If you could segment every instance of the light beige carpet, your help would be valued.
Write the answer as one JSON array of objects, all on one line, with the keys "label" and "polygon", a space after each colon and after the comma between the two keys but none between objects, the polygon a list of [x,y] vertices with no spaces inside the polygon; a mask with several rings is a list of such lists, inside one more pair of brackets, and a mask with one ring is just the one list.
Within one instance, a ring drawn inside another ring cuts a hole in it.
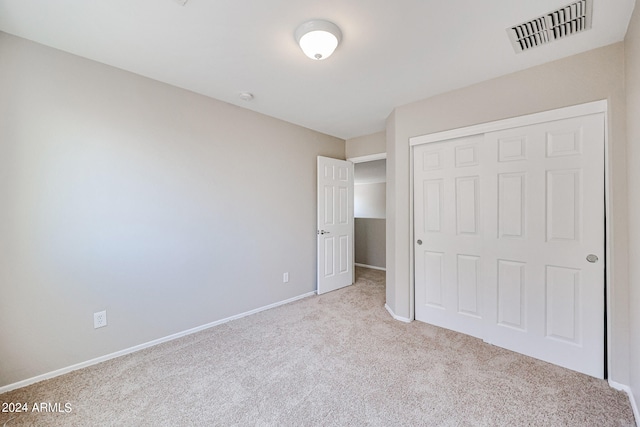
[{"label": "light beige carpet", "polygon": [[[2,395],[0,402],[54,402],[71,404],[71,413],[27,413],[7,422],[8,426],[397,426],[633,426],[633,415],[626,395],[609,387],[606,381],[596,379],[488,345],[476,339],[418,322],[407,324],[392,320],[384,308],[384,272],[358,268],[356,284],[342,290],[305,299],[216,327],[167,343]],[[12,416],[0,413],[0,427]]]}]

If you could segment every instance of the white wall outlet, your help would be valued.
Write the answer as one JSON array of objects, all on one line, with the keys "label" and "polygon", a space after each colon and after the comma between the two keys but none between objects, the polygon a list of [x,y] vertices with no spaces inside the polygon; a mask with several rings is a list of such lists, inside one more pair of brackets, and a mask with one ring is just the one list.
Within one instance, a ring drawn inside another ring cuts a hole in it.
[{"label": "white wall outlet", "polygon": [[107,326],[107,315],[106,310],[94,313],[94,329],[95,329]]},{"label": "white wall outlet", "polygon": [[289,281],[289,273],[287,272],[286,271],[283,275],[283,283],[288,283]]}]

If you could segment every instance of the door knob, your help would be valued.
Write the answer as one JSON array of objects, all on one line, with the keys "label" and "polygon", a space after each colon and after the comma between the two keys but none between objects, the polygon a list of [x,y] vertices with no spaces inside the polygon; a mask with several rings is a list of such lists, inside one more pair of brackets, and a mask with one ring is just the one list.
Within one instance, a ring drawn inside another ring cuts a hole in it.
[{"label": "door knob", "polygon": [[326,234],[330,234],[330,232],[328,231],[323,230],[319,230],[318,233],[318,234],[322,235]]},{"label": "door knob", "polygon": [[422,243],[422,240],[418,239],[417,242],[418,245],[422,245],[423,241]]},{"label": "door knob", "polygon": [[598,261],[598,257],[594,254],[589,254],[586,258],[586,260],[590,262],[590,263],[594,263]]}]

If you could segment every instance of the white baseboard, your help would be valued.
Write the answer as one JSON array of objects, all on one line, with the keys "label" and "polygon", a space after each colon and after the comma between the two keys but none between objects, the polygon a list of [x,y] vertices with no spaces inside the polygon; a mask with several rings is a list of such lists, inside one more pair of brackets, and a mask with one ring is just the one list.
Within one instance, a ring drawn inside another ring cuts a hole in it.
[{"label": "white baseboard", "polygon": [[359,263],[355,263],[355,266],[361,267],[378,270],[385,271],[386,271],[386,268],[382,267],[373,266]]},{"label": "white baseboard", "polygon": [[636,425],[640,425],[640,414],[638,406],[633,394],[629,386],[615,382],[615,381],[608,380],[609,385],[613,388],[619,390],[624,391],[628,395],[633,411],[636,423]]},{"label": "white baseboard", "polygon": [[311,292],[255,309],[203,325],[151,341],[125,349],[76,364],[4,386],[0,387],[0,394],[4,393],[36,383],[48,379],[52,378],[80,369],[135,352],[163,343],[173,340],[222,324],[254,314],[299,300],[316,294],[316,291]]},{"label": "white baseboard", "polygon": [[412,322],[411,319],[405,318],[406,317],[397,316],[387,304],[385,302],[385,308],[394,319],[400,321],[407,323],[411,323]]}]

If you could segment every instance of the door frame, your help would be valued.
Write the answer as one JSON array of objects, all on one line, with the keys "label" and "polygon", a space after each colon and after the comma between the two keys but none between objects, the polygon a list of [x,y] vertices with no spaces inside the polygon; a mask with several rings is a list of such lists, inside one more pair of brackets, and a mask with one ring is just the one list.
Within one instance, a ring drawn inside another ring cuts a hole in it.
[{"label": "door frame", "polygon": [[604,152],[605,234],[605,308],[605,329],[604,333],[605,363],[605,380],[610,372],[611,359],[609,355],[612,351],[610,337],[612,333],[612,282],[611,247],[610,240],[612,223],[610,190],[611,180],[611,173],[609,165],[610,149],[608,138],[609,129],[608,106],[607,100],[602,100],[505,119],[412,137],[409,138],[409,162],[410,184],[409,229],[410,237],[409,241],[410,271],[410,320],[415,320],[415,252],[413,243],[415,239],[414,222],[414,146],[502,130],[599,113],[604,113],[605,117],[604,132]]},{"label": "door frame", "polygon": [[387,158],[387,154],[385,153],[377,153],[379,154],[374,154],[362,156],[354,157],[347,158],[346,160],[350,161],[355,164],[358,163],[362,163],[374,161],[379,160],[383,160]]}]

